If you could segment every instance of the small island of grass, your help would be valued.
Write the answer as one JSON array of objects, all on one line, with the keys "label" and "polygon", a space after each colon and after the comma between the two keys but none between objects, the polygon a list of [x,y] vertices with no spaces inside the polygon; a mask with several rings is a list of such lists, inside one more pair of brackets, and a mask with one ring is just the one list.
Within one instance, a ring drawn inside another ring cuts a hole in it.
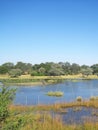
[{"label": "small island of grass", "polygon": [[64,95],[64,93],[60,91],[50,91],[46,94],[49,96],[51,96],[60,97]]}]

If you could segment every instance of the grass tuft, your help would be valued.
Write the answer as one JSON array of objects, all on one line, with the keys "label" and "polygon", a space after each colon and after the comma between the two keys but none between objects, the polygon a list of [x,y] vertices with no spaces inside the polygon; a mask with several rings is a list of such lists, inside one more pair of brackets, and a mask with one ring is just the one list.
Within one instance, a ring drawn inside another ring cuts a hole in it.
[{"label": "grass tuft", "polygon": [[60,91],[50,91],[46,94],[49,96],[54,96],[59,97],[63,96],[64,93]]}]

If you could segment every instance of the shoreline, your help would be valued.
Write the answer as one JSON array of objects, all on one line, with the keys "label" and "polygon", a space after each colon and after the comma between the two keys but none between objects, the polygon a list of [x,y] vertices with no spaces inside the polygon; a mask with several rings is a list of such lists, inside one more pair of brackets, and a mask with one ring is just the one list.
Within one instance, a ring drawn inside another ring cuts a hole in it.
[{"label": "shoreline", "polygon": [[11,107],[16,109],[19,108],[24,108],[22,109],[27,108],[36,108],[46,110],[52,109],[65,108],[70,108],[79,107],[80,106],[81,107],[94,108],[98,109],[98,100],[95,99],[95,100],[88,99],[86,100],[79,101],[75,100],[77,101],[67,102],[58,103],[50,104],[45,104],[31,105],[17,105],[13,104],[9,105],[9,108],[11,108]]},{"label": "shoreline", "polygon": [[98,78],[98,76],[96,75],[85,76],[79,75],[74,75],[60,76],[34,76],[26,75],[22,75],[22,76],[15,78],[11,78],[7,76],[0,76],[0,82],[1,82],[5,85],[11,85],[24,86],[22,85],[27,86],[25,85],[30,86],[35,86],[40,85],[42,86],[52,84],[58,83],[62,82],[66,80],[74,80],[72,81],[77,82],[79,80],[95,80],[93,79],[97,80]]}]

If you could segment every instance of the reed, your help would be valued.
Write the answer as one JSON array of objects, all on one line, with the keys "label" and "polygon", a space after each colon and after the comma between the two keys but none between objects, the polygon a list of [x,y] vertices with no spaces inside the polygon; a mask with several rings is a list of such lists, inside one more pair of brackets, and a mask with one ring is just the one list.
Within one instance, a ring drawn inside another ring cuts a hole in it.
[{"label": "reed", "polygon": [[91,120],[89,119],[82,124],[74,124],[74,121],[73,124],[66,124],[65,122],[65,125],[62,121],[62,118],[57,115],[58,116],[53,117],[49,114],[47,112],[42,114],[41,113],[37,113],[33,114],[32,113],[28,114],[28,113],[18,115],[14,116],[16,115],[11,116],[6,120],[6,124],[3,124],[2,130],[29,130],[27,129],[32,130],[98,130],[98,125],[97,121],[96,123],[91,122]]},{"label": "reed", "polygon": [[[78,101],[73,102],[65,103],[67,102],[61,103],[56,103],[52,105],[46,105],[30,106],[9,106],[9,109],[11,114],[4,125],[4,127],[7,128],[3,130],[8,130],[9,126],[11,128],[11,127],[15,129],[19,128],[19,130],[28,130],[26,129],[33,130],[98,130],[98,123],[96,122],[92,122],[90,118],[86,118],[86,119],[83,124],[74,124],[74,122],[73,120],[73,124],[69,125],[70,124],[63,123],[62,118],[57,115],[56,116],[51,115],[50,111],[58,112],[62,114],[67,114],[68,111],[66,110],[69,110],[64,108],[73,108],[73,111],[77,112],[77,111],[81,110],[82,105],[83,106],[88,108],[90,107],[94,108],[98,108],[98,100],[90,101],[92,100],[84,101],[83,100],[80,102],[81,101],[77,102]],[[92,115],[97,116],[97,111],[93,111]],[[13,129],[9,129],[12,130],[14,130]],[[8,124],[11,123],[10,125]]]}]

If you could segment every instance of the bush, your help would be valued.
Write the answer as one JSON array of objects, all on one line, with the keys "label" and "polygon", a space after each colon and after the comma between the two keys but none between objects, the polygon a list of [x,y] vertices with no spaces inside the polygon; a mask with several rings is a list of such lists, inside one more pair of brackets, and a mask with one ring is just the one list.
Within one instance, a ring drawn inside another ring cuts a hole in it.
[{"label": "bush", "polygon": [[31,74],[31,76],[44,76],[44,74],[40,72],[34,71],[32,71]]},{"label": "bush", "polygon": [[8,106],[11,102],[12,101],[14,96],[15,90],[11,89],[6,88],[8,87],[2,86],[0,88],[0,122],[4,121],[9,115]]}]

